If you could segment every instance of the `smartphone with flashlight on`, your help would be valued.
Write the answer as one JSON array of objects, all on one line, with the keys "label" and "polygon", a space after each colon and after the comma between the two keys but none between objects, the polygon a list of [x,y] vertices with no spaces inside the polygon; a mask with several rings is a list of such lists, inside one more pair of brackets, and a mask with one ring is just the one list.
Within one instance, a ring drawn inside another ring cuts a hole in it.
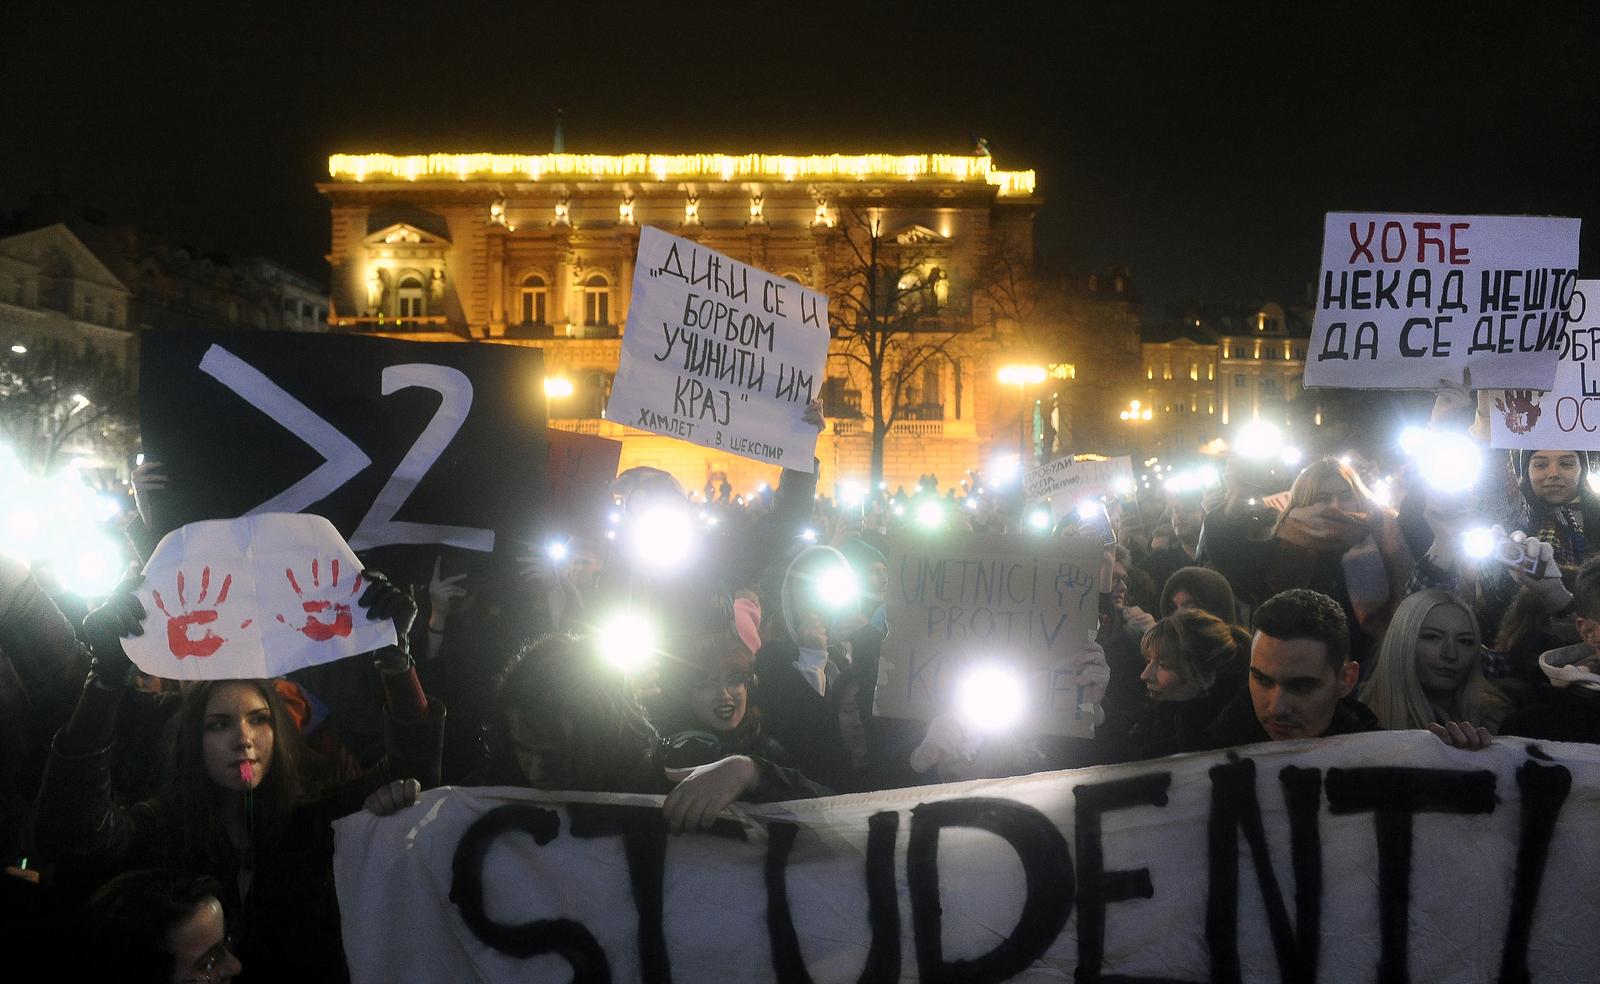
[{"label": "smartphone with flashlight on", "polygon": [[1093,500],[1085,500],[1076,507],[1080,532],[1085,535],[1098,537],[1104,546],[1111,547],[1116,545],[1117,539],[1104,503]]},{"label": "smartphone with flashlight on", "polygon": [[1530,577],[1539,578],[1545,575],[1547,563],[1543,557],[1537,555],[1531,556],[1525,548],[1525,541],[1520,542],[1500,532],[1498,527],[1490,529],[1480,527],[1466,531],[1462,536],[1462,551],[1468,558],[1480,561],[1493,560],[1514,570],[1520,571]]}]

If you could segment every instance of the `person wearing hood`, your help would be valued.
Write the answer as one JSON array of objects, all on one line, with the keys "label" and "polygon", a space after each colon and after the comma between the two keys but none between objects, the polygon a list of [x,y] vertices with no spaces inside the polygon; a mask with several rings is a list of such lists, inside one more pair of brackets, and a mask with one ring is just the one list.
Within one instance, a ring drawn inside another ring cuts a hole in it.
[{"label": "person wearing hood", "polygon": [[1162,616],[1167,617],[1184,608],[1195,608],[1217,617],[1230,626],[1237,624],[1238,615],[1236,599],[1232,587],[1223,575],[1207,568],[1190,566],[1175,571],[1166,581],[1162,591],[1159,607]]},{"label": "person wearing hood", "polygon": [[757,688],[754,697],[769,735],[788,751],[795,766],[808,777],[840,792],[860,789],[867,756],[863,720],[871,714],[870,704],[862,708],[849,645],[838,636],[841,610],[855,603],[854,576],[843,554],[831,547],[815,546],[802,550],[788,566],[781,588],[780,617],[768,620],[772,628],[756,657]]},{"label": "person wearing hood", "polygon": [[1516,453],[1515,466],[1519,497],[1503,526],[1508,530],[1518,530],[1553,545],[1556,564],[1575,567],[1600,549],[1600,498],[1588,485],[1588,462],[1585,452],[1571,450],[1526,450]]}]

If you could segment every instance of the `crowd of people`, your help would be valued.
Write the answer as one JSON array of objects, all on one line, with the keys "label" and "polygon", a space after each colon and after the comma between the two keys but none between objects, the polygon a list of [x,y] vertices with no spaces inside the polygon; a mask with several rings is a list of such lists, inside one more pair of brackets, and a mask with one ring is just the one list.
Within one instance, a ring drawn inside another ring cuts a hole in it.
[{"label": "crowd of people", "polygon": [[[1121,762],[1249,744],[1388,730],[1428,730],[1465,754],[1503,735],[1600,742],[1600,509],[1582,452],[1557,449],[1494,455],[1471,490],[1440,492],[1419,467],[1402,468],[1383,502],[1354,461],[1318,459],[1293,476],[1239,457],[1217,487],[1107,501],[1094,520],[1112,528],[1098,632],[1085,663],[1104,691],[1094,738],[980,732],[954,711],[924,723],[873,714],[881,650],[888,635],[889,537],[903,524],[1041,538],[1080,532],[1077,511],[1042,526],[1016,493],[987,488],[975,472],[946,490],[929,474],[912,489],[822,497],[814,473],[793,470],[746,500],[712,484],[691,494],[665,472],[631,468],[599,503],[561,504],[560,517],[515,565],[441,555],[424,581],[400,585],[371,570],[359,605],[367,618],[393,621],[398,645],[274,680],[220,680],[181,686],[142,675],[125,656],[122,639],[154,630],[130,579],[82,618],[33,571],[0,555],[0,844],[5,848],[4,935],[21,946],[59,938],[83,979],[198,981],[344,978],[330,821],[361,809],[393,814],[439,784],[659,794],[672,832],[704,831],[734,802],[756,803]],[[147,548],[163,500],[182,495],[152,464],[134,479],[140,506],[130,540]],[[1434,411],[1436,429],[1474,427],[1472,400],[1447,388]],[[1264,503],[1288,485],[1284,509]]]}]

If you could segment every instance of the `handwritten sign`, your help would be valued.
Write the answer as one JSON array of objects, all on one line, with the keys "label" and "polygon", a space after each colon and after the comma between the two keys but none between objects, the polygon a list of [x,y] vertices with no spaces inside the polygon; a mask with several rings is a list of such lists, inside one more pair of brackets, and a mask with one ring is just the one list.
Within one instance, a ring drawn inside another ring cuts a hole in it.
[{"label": "handwritten sign", "polygon": [[888,636],[883,644],[874,713],[879,716],[929,719],[956,708],[970,671],[996,666],[1019,681],[1028,701],[1026,726],[1045,734],[1091,737],[1104,684],[1104,658],[1087,647],[1097,627],[1099,575],[1105,548],[1095,539],[963,533],[926,537],[903,533],[889,540]]},{"label": "handwritten sign", "polygon": [[1414,731],[1265,744],[1144,763],[769,805],[735,807],[707,834],[669,837],[658,797],[461,788],[430,790],[416,806],[384,819],[362,811],[335,822],[334,866],[346,954],[355,984],[394,981],[876,981],[1410,981],[1450,984],[1514,981],[1575,984],[1596,979],[1591,941],[1600,912],[1593,876],[1600,862],[1593,820],[1600,807],[1600,748],[1502,738],[1481,753],[1452,750],[1427,733]]},{"label": "handwritten sign", "polygon": [[817,431],[801,419],[808,403],[820,392],[829,341],[826,297],[797,283],[767,273],[693,242],[647,226],[642,229],[619,368],[605,416],[622,424],[801,471],[812,471]]},{"label": "handwritten sign", "polygon": [[367,585],[358,559],[328,520],[309,514],[269,514],[235,520],[193,523],[165,535],[144,567],[144,580],[135,593],[147,611],[143,635],[124,639],[125,651],[142,672],[175,680],[268,678],[395,644],[396,634],[391,620],[369,620],[358,602]]},{"label": "handwritten sign", "polygon": [[622,446],[619,441],[562,430],[547,430],[548,456],[546,471],[549,494],[545,507],[545,527],[553,532],[576,532],[582,530],[599,534],[602,510],[610,507],[609,485],[616,477]]},{"label": "handwritten sign", "polygon": [[1327,213],[1318,299],[1306,362],[1305,385],[1381,389],[1436,389],[1441,378],[1459,381],[1470,367],[1473,386],[1548,389],[1553,383],[1567,308],[1577,284],[1580,221],[1569,218],[1362,213]]},{"label": "handwritten sign", "polygon": [[1494,395],[1490,415],[1491,447],[1514,449],[1600,450],[1600,280],[1580,281],[1567,312],[1568,318],[1554,385],[1547,393],[1531,389],[1509,390]]},{"label": "handwritten sign", "polygon": [[1131,457],[1122,456],[1103,460],[1076,461],[1069,458],[1057,459],[1029,471],[1024,478],[1024,495],[1029,502],[1041,502],[1047,499],[1056,500],[1058,515],[1085,498],[1098,499],[1101,495],[1113,496],[1132,491],[1134,478]]}]

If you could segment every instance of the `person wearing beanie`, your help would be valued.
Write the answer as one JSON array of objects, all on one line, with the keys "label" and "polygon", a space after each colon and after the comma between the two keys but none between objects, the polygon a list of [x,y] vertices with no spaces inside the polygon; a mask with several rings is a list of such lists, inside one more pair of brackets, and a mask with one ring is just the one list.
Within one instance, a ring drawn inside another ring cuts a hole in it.
[{"label": "person wearing beanie", "polygon": [[1232,587],[1224,576],[1217,572],[1206,568],[1190,566],[1181,568],[1168,577],[1163,588],[1159,606],[1162,617],[1170,616],[1180,608],[1193,607],[1214,615],[1230,625],[1237,624],[1237,606]]}]

